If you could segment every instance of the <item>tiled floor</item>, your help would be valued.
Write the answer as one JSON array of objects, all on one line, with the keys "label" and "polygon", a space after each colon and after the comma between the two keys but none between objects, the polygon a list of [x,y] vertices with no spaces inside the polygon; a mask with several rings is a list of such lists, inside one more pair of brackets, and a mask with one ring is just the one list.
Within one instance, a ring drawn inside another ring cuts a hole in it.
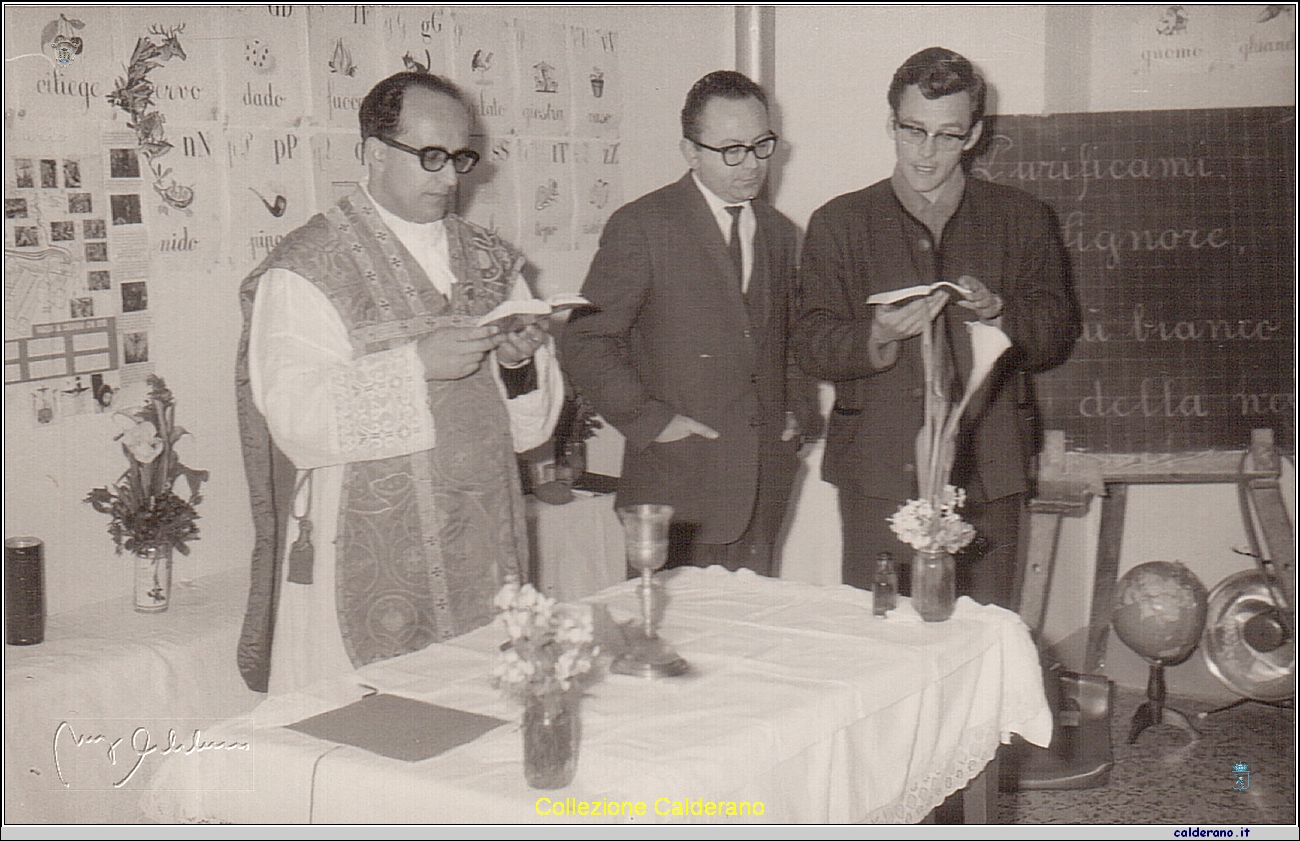
[{"label": "tiled floor", "polygon": [[[1165,824],[1235,825],[1296,823],[1296,734],[1294,708],[1281,708],[1250,702],[1199,720],[1196,715],[1211,709],[1207,703],[1171,698],[1168,705],[1187,713],[1203,736],[1194,743],[1173,726],[1149,727],[1132,746],[1127,741],[1132,715],[1145,698],[1141,691],[1119,688],[1111,728],[1115,763],[1106,787],[1080,791],[1002,793],[998,800],[999,823],[1030,824]],[[1234,790],[1233,764],[1248,763],[1251,783],[1247,791]]]}]

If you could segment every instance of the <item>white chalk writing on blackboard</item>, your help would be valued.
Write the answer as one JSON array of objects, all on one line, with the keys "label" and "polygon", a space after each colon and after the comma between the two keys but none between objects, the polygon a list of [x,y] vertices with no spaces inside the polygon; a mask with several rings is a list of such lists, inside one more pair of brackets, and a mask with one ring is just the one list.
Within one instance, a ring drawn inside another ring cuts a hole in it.
[{"label": "white chalk writing on blackboard", "polygon": [[1108,270],[1121,266],[1123,252],[1193,250],[1226,248],[1232,244],[1226,229],[1221,227],[1211,229],[1176,227],[1160,229],[1098,230],[1085,232],[1085,214],[1078,210],[1068,213],[1062,225],[1062,235],[1068,248],[1081,253],[1095,250],[1106,254],[1105,265]]},{"label": "white chalk writing on blackboard", "polygon": [[1035,377],[1045,429],[1063,429],[1071,447],[1112,452],[1169,452],[1240,447],[1255,427],[1270,426],[1287,447],[1294,439],[1294,222],[1294,109],[1278,108],[996,117],[990,151],[972,161],[972,175],[1026,190],[1052,205],[1079,298],[1083,330],[1068,363]]},{"label": "white chalk writing on blackboard", "polygon": [[1145,306],[1139,302],[1133,308],[1132,338],[1138,342],[1155,341],[1266,341],[1274,338],[1275,334],[1284,329],[1283,323],[1278,320],[1263,318],[1241,318],[1232,321],[1222,318],[1171,321],[1160,320],[1154,321],[1146,319]]},{"label": "white chalk writing on blackboard", "polygon": [[1014,148],[1014,141],[1005,135],[997,135],[992,140],[987,152],[973,163],[972,172],[979,177],[994,182],[1080,181],[1080,188],[1076,199],[1081,200],[1086,197],[1090,181],[1223,178],[1222,174],[1213,172],[1204,157],[1166,156],[1126,158],[1106,158],[1097,156],[1098,145],[1089,143],[1078,144],[1078,159],[1057,159],[999,162],[998,156]]},{"label": "white chalk writing on blackboard", "polygon": [[1113,396],[1105,393],[1106,384],[1100,379],[1093,380],[1093,393],[1082,398],[1078,405],[1079,416],[1092,418],[1111,417],[1126,417],[1132,415],[1174,417],[1203,417],[1209,415],[1204,396],[1200,394],[1183,394],[1177,390],[1174,377],[1144,377],[1140,382],[1138,395]]},{"label": "white chalk writing on blackboard", "polygon": [[1296,396],[1294,392],[1286,393],[1247,393],[1243,391],[1232,396],[1240,402],[1242,416],[1279,415],[1294,415],[1296,407]]}]

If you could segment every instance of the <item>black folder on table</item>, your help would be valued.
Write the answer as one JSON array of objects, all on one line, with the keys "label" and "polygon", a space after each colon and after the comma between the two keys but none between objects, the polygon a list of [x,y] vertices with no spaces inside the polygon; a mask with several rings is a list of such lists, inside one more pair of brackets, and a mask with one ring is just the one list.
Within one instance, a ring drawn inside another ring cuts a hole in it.
[{"label": "black folder on table", "polygon": [[405,697],[385,694],[371,694],[354,703],[287,725],[291,729],[322,739],[358,747],[388,757],[406,761],[419,761],[433,757],[460,745],[468,743],[506,722],[497,718],[444,707]]}]

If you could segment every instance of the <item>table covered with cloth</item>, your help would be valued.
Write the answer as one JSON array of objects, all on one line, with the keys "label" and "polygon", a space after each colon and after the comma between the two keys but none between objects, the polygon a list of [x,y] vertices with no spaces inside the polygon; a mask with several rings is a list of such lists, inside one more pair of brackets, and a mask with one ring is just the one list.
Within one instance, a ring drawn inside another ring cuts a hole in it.
[{"label": "table covered with cloth", "polygon": [[[979,774],[1013,732],[1045,747],[1053,730],[1035,647],[1017,615],[961,598],[950,621],[924,623],[904,598],[885,620],[872,617],[871,594],[845,586],[824,587],[714,568],[680,568],[655,577],[666,603],[659,632],[692,666],[687,676],[654,680],[607,674],[589,687],[581,702],[582,736],[576,779],[567,787],[549,792],[528,788],[522,769],[521,707],[492,684],[492,670],[506,636],[501,620],[458,638],[263,703],[247,718],[202,733],[200,743],[245,744],[246,749],[177,751],[162,760],[142,803],[145,818],[163,822],[349,823],[746,822],[915,822]],[[432,758],[408,762],[307,735],[284,726],[352,703],[374,691],[503,719],[507,723]],[[638,582],[630,580],[587,598],[621,623],[639,617]],[[631,804],[599,817],[573,816],[577,803]],[[702,814],[709,804],[748,803],[748,815]]]},{"label": "table covered with cloth", "polygon": [[188,742],[194,730],[206,728],[253,709],[265,696],[247,689],[237,669],[234,655],[246,603],[247,569],[232,568],[192,580],[175,579],[170,610],[156,614],[135,613],[130,594],[48,617],[43,644],[5,647],[4,743],[6,823],[127,823],[138,820],[140,794],[159,762],[153,753],[137,763],[140,754],[175,737]]}]

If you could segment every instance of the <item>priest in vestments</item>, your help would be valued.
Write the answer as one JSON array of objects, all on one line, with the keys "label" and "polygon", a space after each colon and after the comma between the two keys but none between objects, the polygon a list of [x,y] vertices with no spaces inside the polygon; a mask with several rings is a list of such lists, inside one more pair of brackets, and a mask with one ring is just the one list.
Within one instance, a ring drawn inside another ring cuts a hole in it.
[{"label": "priest in vestments", "polygon": [[478,162],[470,144],[470,114],[454,85],[426,73],[400,73],[375,85],[359,112],[369,183],[289,235],[240,287],[244,320],[237,374],[241,435],[256,529],[249,604],[238,654],[241,672],[252,689],[277,693],[456,636],[491,621],[493,595],[506,580],[528,578],[528,547],[516,455],[548,439],[563,400],[563,383],[548,334],[535,324],[511,333],[475,321],[505,300],[532,296],[519,271],[525,260],[492,233],[453,214],[458,179]]}]

